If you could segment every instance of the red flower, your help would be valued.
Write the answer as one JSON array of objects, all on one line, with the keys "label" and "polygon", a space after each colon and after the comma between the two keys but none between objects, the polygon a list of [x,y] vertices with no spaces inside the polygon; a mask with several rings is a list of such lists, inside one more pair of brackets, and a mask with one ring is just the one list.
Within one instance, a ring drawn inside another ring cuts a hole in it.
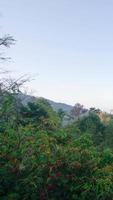
[{"label": "red flower", "polygon": [[61,177],[61,173],[59,172],[57,172],[56,175],[57,179],[59,177]]},{"label": "red flower", "polygon": [[48,190],[50,190],[50,191],[54,189],[54,186],[51,184],[48,185]]},{"label": "red flower", "polygon": [[54,165],[50,167],[51,172],[52,171],[55,171],[56,170],[56,166]]}]

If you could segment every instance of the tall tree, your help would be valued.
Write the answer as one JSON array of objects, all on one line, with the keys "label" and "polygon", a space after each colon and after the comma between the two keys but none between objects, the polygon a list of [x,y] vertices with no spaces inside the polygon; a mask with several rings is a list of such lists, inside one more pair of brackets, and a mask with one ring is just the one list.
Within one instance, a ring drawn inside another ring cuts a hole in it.
[{"label": "tall tree", "polygon": [[82,114],[84,106],[79,103],[76,103],[72,110],[71,111],[71,115],[73,119],[77,118],[79,121],[80,114]]}]

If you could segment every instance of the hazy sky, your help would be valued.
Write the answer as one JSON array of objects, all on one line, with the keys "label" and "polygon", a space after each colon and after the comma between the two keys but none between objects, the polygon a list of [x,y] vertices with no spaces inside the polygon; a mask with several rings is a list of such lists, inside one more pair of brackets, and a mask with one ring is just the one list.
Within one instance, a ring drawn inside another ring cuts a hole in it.
[{"label": "hazy sky", "polygon": [[113,108],[113,0],[0,0],[0,27],[1,35],[9,33],[15,37],[17,41],[16,45],[7,51],[6,53],[13,58],[13,62],[4,64],[5,67],[9,68],[17,74],[26,74],[37,75],[36,80],[31,83],[31,86],[37,95],[52,99],[58,101],[72,104],[79,102],[89,107],[93,106],[108,110]]}]

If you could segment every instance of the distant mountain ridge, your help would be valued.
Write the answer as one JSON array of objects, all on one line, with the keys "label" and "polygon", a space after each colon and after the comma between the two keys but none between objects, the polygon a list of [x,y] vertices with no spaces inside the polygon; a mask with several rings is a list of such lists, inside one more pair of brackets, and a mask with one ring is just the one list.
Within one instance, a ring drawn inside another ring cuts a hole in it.
[{"label": "distant mountain ridge", "polygon": [[[78,120],[78,116],[76,115],[73,119],[71,112],[73,110],[74,106],[63,103],[56,102],[42,97],[37,97],[25,94],[21,94],[23,93],[19,94],[19,97],[23,105],[27,105],[30,102],[35,102],[39,100],[37,99],[42,99],[40,98],[47,100],[48,103],[50,104],[54,111],[58,112],[60,108],[61,109],[65,112],[65,114],[62,122],[62,126],[65,126],[72,123],[73,122]],[[81,113],[79,117],[82,118],[89,115],[89,111],[87,109],[85,110],[87,111]],[[84,111],[84,109],[82,110]]]},{"label": "distant mountain ridge", "polygon": [[47,99],[47,100],[55,111],[58,112],[59,109],[61,109],[66,112],[68,113],[72,110],[73,106],[63,103],[57,102],[50,100]]},{"label": "distant mountain ridge", "polygon": [[[67,113],[68,113],[72,110],[73,106],[63,103],[57,102],[44,98],[44,99],[46,99],[52,107],[54,111],[58,112],[59,109],[61,109]],[[25,94],[20,94],[19,97],[24,105],[27,105],[28,102],[36,102],[39,98],[43,98],[44,97],[38,97],[32,96]]]}]

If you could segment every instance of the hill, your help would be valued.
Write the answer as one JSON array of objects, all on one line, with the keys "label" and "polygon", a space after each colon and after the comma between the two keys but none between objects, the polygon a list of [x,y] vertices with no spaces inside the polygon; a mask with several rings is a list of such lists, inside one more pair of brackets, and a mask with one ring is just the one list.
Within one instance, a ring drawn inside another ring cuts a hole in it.
[{"label": "hill", "polygon": [[[73,106],[63,103],[57,102],[47,99],[46,99],[50,104],[52,107],[54,111],[58,112],[59,109],[61,109],[67,113],[68,113],[72,110]],[[19,98],[23,101],[21,102],[25,105],[29,102],[35,102],[36,101],[40,98],[43,98],[41,97],[36,97],[24,94],[21,93],[19,96]]]}]

